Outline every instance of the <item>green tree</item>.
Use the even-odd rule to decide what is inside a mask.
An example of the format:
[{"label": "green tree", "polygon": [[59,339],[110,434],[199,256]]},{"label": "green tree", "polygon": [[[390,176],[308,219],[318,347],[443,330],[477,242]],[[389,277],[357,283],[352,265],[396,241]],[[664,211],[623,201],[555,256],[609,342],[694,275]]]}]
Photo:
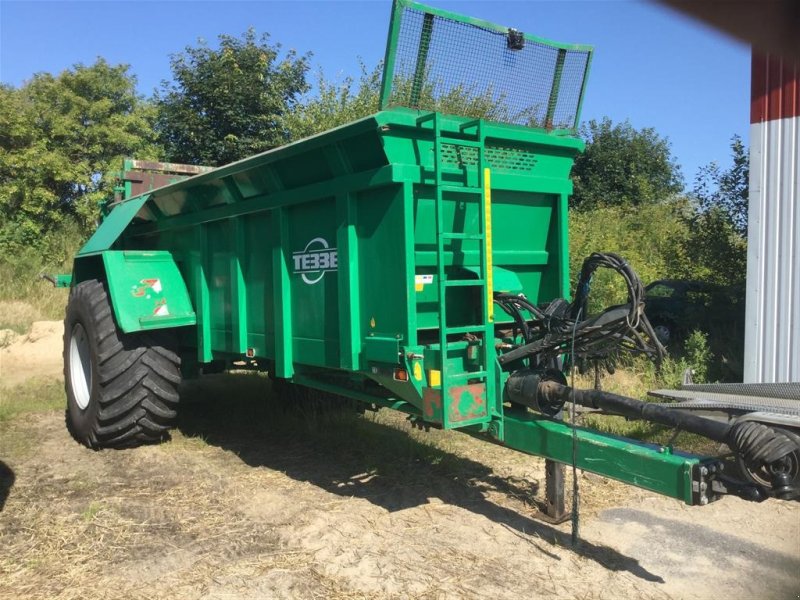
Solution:
[{"label": "green tree", "polygon": [[669,199],[682,191],[683,185],[681,172],[671,153],[668,140],[662,137],[652,128],[637,130],[628,122],[614,124],[608,117],[600,121],[592,120],[582,126],[581,134],[587,141],[586,151],[578,157],[573,168],[574,193],[571,199],[571,206],[583,210],[601,206],[636,206],[656,203]]},{"label": "green tree", "polygon": [[219,47],[214,49],[201,39],[196,47],[187,46],[183,52],[171,56],[172,82],[164,81],[155,96],[158,109],[157,130],[169,160],[193,164],[222,165],[288,142],[290,134],[283,123],[284,117],[297,107],[300,95],[308,89],[305,78],[308,67],[308,55],[298,57],[295,51],[288,51],[281,60],[279,56],[281,45],[270,45],[268,33],[260,36],[251,28],[239,38],[226,35],[219,36]]},{"label": "green tree", "polygon": [[693,189],[693,194],[701,212],[707,212],[714,208],[721,210],[737,233],[743,236],[747,234],[747,224],[749,189],[749,153],[745,147],[739,135],[734,135],[731,139],[731,151],[732,163],[730,167],[723,170],[718,163],[713,162],[701,168],[696,176]]},{"label": "green tree", "polygon": [[737,231],[727,212],[719,207],[713,206],[704,212],[698,212],[687,220],[692,236],[686,241],[686,250],[691,262],[690,276],[694,279],[699,279],[724,285],[743,286],[746,278],[746,265],[747,243],[746,238]]},{"label": "green tree", "polygon": [[296,140],[340,126],[375,113],[379,110],[380,89],[382,68],[380,64],[371,71],[361,62],[361,72],[357,85],[355,79],[348,76],[339,84],[326,80],[321,70],[318,74],[316,95],[300,106],[285,115],[284,124],[292,140]]},{"label": "green tree", "polygon": [[[285,117],[284,122],[293,140],[325,131],[373,114],[379,110],[383,67],[381,62],[371,71],[362,63],[358,81],[348,76],[340,83],[327,81],[321,71],[318,75],[316,95]],[[425,110],[433,109],[443,113],[502,122],[515,121],[521,115],[512,115],[503,97],[497,98],[490,88],[479,92],[477,86],[460,85],[449,87],[442,82],[427,78],[421,86],[419,104]],[[395,76],[391,105],[394,101],[401,105],[410,98],[412,79]]]},{"label": "green tree", "polygon": [[42,247],[49,235],[66,226],[87,233],[97,217],[98,203],[110,193],[113,182],[103,175],[117,166],[123,156],[135,154],[143,158],[159,158],[152,130],[154,110],[135,93],[135,80],[127,65],[112,66],[100,58],[92,66],[76,65],[56,76],[46,73],[37,74],[19,89],[8,86],[0,86],[0,248],[12,251],[25,247]]}]

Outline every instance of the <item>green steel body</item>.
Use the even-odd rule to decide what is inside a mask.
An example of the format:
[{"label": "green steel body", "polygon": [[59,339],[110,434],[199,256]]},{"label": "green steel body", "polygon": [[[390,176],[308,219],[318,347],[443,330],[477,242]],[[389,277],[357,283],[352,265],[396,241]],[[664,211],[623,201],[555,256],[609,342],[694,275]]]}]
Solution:
[{"label": "green steel body", "polygon": [[[493,310],[493,292],[523,293],[535,304],[569,296],[567,199],[573,188],[568,174],[584,143],[575,136],[593,51],[587,46],[561,44],[406,0],[394,0],[387,44],[380,112],[344,126],[216,169],[127,161],[114,199],[103,207],[104,221],[75,258],[72,276],[56,280],[62,286],[96,278],[106,282],[117,324],[126,334],[167,327],[180,332],[184,366],[236,360],[312,388],[403,412],[420,425],[465,431],[521,451],[559,461],[694,504],[705,502],[704,459],[567,425],[504,402],[503,391],[510,372],[524,364],[501,366],[497,354],[513,341],[510,316]],[[463,60],[465,48],[443,45],[441,35],[467,27],[491,39],[496,52],[514,53],[528,43],[540,68],[541,112],[520,126],[394,106],[393,86],[409,83],[407,104],[414,107],[439,83],[431,65]],[[484,93],[502,102],[502,90],[486,79]],[[440,92],[468,89],[449,79]],[[401,53],[402,42],[414,46],[413,61]],[[491,78],[491,63],[486,64],[481,76]]]},{"label": "green steel body", "polygon": [[[117,203],[75,259],[72,284],[94,277],[106,279],[118,325],[126,332],[180,326],[184,351],[193,361],[247,360],[294,382],[402,411],[428,425],[479,434],[516,449],[567,463],[572,461],[572,427],[503,405],[502,391],[508,374],[498,365],[496,348],[508,326],[506,314],[491,315],[490,291],[524,292],[535,303],[568,296],[567,200],[571,191],[570,168],[583,143],[578,139],[541,130],[397,108]],[[661,449],[581,429],[576,434],[579,467],[692,503],[693,472],[703,459],[672,454]]]}]

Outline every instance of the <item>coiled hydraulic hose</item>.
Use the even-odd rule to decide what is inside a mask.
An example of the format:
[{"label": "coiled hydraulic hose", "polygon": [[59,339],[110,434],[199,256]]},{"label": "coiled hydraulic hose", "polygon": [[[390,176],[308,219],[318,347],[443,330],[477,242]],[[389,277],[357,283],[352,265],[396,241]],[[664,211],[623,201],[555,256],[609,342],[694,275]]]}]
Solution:
[{"label": "coiled hydraulic hose", "polygon": [[[665,353],[644,313],[644,288],[640,279],[624,259],[613,253],[593,253],[584,261],[572,304],[563,299],[556,299],[545,308],[538,307],[522,295],[497,293],[494,298],[496,304],[514,319],[514,338],[519,330],[526,343],[498,357],[502,365],[523,358],[536,356],[539,365],[560,354],[569,354],[573,360],[603,361],[618,352],[623,351],[648,355],[659,364]],[[587,313],[587,302],[594,273],[599,267],[610,268],[624,279],[627,290],[627,304],[611,307],[596,317],[581,320]],[[530,314],[530,319],[523,316],[524,311]]]}]

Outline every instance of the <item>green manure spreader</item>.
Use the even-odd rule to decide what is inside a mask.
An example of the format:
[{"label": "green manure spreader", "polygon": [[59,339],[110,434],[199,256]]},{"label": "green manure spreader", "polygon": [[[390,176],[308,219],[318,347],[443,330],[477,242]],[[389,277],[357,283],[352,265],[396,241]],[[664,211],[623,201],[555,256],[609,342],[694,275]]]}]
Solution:
[{"label": "green manure spreader", "polygon": [[[407,414],[416,425],[465,431],[514,449],[577,467],[694,504],[705,504],[727,491],[753,500],[797,495],[797,444],[784,434],[757,423],[725,424],[597,390],[576,390],[567,385],[566,372],[578,366],[607,363],[618,352],[642,353],[658,360],[664,352],[643,312],[644,292],[638,277],[619,255],[597,253],[586,259],[574,294],[569,290],[567,204],[572,188],[569,171],[585,144],[575,135],[592,55],[591,47],[555,43],[515,30],[402,0],[392,8],[379,112],[346,125],[216,169],[128,161],[119,194],[105,206],[103,222],[75,258],[72,274],[60,280],[72,288],[66,315],[64,356],[69,430],[78,441],[92,448],[121,447],[162,440],[177,419],[181,378],[236,364],[267,371],[286,401],[347,397],[368,408],[387,407]],[[770,486],[749,485],[725,474],[719,459],[694,456],[573,426],[560,419],[566,403],[663,424],[718,440],[769,475]],[[592,316],[585,310],[595,269],[610,268],[626,281],[629,302]]]}]

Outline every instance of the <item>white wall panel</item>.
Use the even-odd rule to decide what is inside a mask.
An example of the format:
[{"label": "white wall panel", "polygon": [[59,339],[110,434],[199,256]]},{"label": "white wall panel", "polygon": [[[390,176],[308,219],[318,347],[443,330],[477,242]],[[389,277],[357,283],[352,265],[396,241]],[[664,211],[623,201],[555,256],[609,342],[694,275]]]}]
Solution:
[{"label": "white wall panel", "polygon": [[751,128],[750,185],[747,278],[747,304],[746,313],[744,382],[775,382],[800,381],[800,173],[800,116],[752,123]]}]

